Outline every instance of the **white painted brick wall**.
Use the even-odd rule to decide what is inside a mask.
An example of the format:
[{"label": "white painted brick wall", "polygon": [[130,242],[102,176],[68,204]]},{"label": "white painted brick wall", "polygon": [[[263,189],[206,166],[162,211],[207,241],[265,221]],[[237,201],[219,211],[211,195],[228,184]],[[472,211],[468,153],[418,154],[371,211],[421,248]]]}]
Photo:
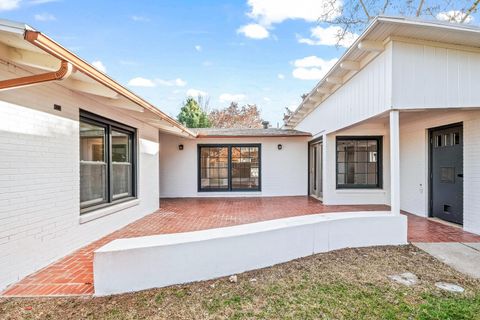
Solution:
[{"label": "white painted brick wall", "polygon": [[[428,175],[428,129],[454,123],[463,122],[464,126],[464,230],[480,234],[480,139],[480,111],[460,111],[450,110],[446,111],[432,110],[424,112],[401,113],[400,125],[401,143],[401,209],[420,216],[428,216],[428,186],[429,182]],[[423,188],[419,188],[421,183]]]},{"label": "white painted brick wall", "polygon": [[[37,86],[0,92],[0,99],[0,290],[76,249],[113,231],[157,209],[159,194],[158,153],[152,154],[144,152],[143,143],[139,143],[139,205],[83,224],[79,224],[79,107],[137,128],[140,142],[149,141],[158,146],[158,131],[154,128],[138,121],[117,110],[101,105],[86,97],[68,90],[56,84],[43,84]],[[0,64],[0,79],[10,78],[24,74],[23,70],[17,70],[13,65]],[[53,103],[62,105],[62,112],[53,111]]]},{"label": "white painted brick wall", "polygon": [[[285,196],[306,195],[308,186],[307,166],[308,138],[304,137],[284,138],[229,138],[207,139],[185,139],[165,134],[160,134],[160,193],[162,197],[213,197],[264,196]],[[197,164],[198,159],[197,150],[197,144],[216,144],[241,143],[261,143],[261,176],[262,192],[197,192],[197,177],[198,179]],[[184,144],[184,150],[178,150],[178,144]],[[278,150],[277,146],[280,142],[283,146],[282,150]]]},{"label": "white painted brick wall", "polygon": [[480,234],[480,116],[478,115],[474,118],[470,118],[464,122],[464,229],[467,231]]}]

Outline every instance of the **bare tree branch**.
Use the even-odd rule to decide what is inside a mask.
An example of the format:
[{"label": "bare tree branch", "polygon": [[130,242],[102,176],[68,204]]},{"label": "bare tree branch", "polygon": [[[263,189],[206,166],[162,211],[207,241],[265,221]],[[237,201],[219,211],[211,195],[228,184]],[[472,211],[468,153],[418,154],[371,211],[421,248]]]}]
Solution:
[{"label": "bare tree branch", "polygon": [[423,3],[424,5],[424,0],[420,0],[419,5],[416,12],[416,17],[419,17],[422,11]]},{"label": "bare tree branch", "polygon": [[365,5],[363,1],[364,0],[359,0],[360,3],[366,16],[367,16],[368,20],[371,20],[371,16],[370,16],[366,6]]},{"label": "bare tree branch", "polygon": [[360,34],[374,17],[378,15],[388,14],[409,17],[419,17],[431,19],[438,19],[438,14],[443,13],[442,18],[454,12],[458,14],[449,21],[465,23],[471,19],[468,19],[480,9],[480,0],[394,0],[321,0],[325,2],[325,6],[327,13],[318,18],[318,22],[340,27],[343,30],[338,30],[337,35],[337,47],[345,40],[345,38],[352,34]]},{"label": "bare tree branch", "polygon": [[480,2],[480,0],[476,0],[472,5],[466,12],[464,16],[460,22],[460,23],[464,23],[469,16],[470,16],[472,12],[476,10],[477,7]]},{"label": "bare tree branch", "polygon": [[390,3],[390,2],[391,1],[387,0],[384,2],[384,5],[381,12],[382,15],[386,13],[385,12]]}]

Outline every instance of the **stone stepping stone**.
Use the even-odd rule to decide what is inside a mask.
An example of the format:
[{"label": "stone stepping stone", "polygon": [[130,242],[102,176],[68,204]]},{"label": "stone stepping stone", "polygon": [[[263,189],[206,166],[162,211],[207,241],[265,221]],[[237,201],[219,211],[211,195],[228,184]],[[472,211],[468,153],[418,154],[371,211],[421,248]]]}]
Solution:
[{"label": "stone stepping stone", "polygon": [[444,282],[438,282],[434,285],[438,288],[451,292],[459,293],[463,293],[465,290],[464,288],[458,285],[450,283]]},{"label": "stone stepping stone", "polygon": [[388,276],[390,279],[400,284],[407,286],[412,286],[418,283],[418,277],[414,274],[409,272],[405,272],[407,273],[404,273],[396,275],[392,275]]}]

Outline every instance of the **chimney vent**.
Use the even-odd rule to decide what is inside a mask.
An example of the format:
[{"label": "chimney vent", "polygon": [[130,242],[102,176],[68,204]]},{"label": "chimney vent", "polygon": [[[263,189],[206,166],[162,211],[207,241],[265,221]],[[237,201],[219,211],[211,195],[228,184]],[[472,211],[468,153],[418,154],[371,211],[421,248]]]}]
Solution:
[{"label": "chimney vent", "polygon": [[269,121],[262,121],[262,124],[264,129],[268,129],[269,127]]}]

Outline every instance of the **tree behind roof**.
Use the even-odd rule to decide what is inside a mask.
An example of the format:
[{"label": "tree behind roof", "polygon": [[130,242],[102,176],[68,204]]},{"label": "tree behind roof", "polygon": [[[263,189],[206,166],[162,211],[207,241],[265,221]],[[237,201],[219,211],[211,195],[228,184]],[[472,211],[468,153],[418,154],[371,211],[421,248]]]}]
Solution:
[{"label": "tree behind roof", "polygon": [[326,9],[324,15],[319,17],[319,22],[333,25],[339,27],[337,31],[337,44],[341,44],[343,40],[351,39],[352,35],[361,33],[369,22],[376,16],[381,15],[412,17],[426,19],[435,19],[462,24],[472,22],[472,15],[477,12],[480,0],[372,0],[323,0]]},{"label": "tree behind roof", "polygon": [[190,97],[184,102],[184,104],[178,116],[177,117],[178,121],[189,128],[207,128],[212,126],[210,122],[207,114],[202,108],[198,102],[194,98]]},{"label": "tree behind roof", "polygon": [[217,128],[262,128],[263,126],[259,108],[254,104],[251,105],[249,104],[239,107],[238,103],[232,102],[229,106],[223,109],[217,109],[210,112],[208,116],[212,127]]}]

